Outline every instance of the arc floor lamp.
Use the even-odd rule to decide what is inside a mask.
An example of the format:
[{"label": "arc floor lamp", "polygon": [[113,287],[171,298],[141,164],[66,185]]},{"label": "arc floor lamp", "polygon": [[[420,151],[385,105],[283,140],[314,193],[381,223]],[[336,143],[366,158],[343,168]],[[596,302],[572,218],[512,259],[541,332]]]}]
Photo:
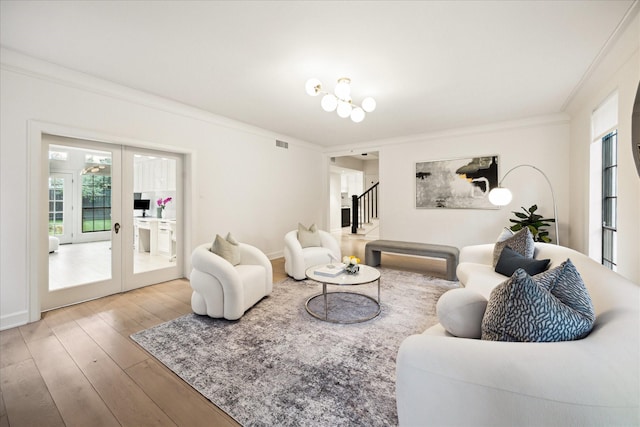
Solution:
[{"label": "arc floor lamp", "polygon": [[497,206],[505,206],[509,204],[513,197],[512,192],[507,188],[501,186],[506,177],[513,171],[519,168],[526,167],[531,168],[539,172],[544,177],[548,184],[551,192],[553,204],[556,244],[559,245],[558,219],[555,195],[553,188],[549,179],[543,171],[533,165],[527,164],[521,164],[510,169],[499,182],[497,187],[491,190],[488,196],[490,202]]}]

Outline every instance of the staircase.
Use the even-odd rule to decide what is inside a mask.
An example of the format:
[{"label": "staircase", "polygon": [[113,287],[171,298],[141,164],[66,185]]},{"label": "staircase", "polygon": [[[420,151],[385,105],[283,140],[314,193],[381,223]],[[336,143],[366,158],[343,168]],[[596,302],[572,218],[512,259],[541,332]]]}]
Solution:
[{"label": "staircase", "polygon": [[351,211],[352,215],[351,226],[351,234],[366,235],[372,234],[375,230],[377,234],[378,226],[378,190],[379,182],[372,186],[362,194],[360,196],[354,195],[352,197],[352,204]]}]

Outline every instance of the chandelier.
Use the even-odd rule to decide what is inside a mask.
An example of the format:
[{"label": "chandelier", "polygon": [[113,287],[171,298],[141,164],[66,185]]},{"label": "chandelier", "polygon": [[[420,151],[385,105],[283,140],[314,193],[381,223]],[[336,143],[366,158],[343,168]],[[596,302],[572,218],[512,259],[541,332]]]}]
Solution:
[{"label": "chandelier", "polygon": [[342,77],[338,79],[337,84],[334,90],[334,93],[330,93],[323,90],[321,82],[317,78],[312,78],[307,81],[305,86],[307,94],[311,96],[316,96],[322,93],[324,95],[321,100],[321,106],[325,111],[330,112],[336,111],[341,118],[345,118],[350,117],[353,122],[358,123],[365,119],[366,114],[375,110],[376,106],[376,101],[370,97],[363,99],[361,106],[354,104],[350,95],[351,89],[350,85],[351,79]]}]

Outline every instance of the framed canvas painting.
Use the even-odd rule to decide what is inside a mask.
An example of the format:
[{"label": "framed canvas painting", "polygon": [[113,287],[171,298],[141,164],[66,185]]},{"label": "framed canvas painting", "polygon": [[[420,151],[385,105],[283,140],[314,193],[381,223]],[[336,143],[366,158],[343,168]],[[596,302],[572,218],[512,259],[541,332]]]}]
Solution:
[{"label": "framed canvas painting", "polygon": [[416,163],[415,170],[416,208],[487,209],[497,209],[488,200],[488,192],[498,185],[498,155],[491,156],[420,162]]}]

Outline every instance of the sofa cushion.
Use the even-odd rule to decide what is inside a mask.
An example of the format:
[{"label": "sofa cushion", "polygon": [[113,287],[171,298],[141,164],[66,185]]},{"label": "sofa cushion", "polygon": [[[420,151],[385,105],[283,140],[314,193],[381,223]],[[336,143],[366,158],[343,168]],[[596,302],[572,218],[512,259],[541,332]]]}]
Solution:
[{"label": "sofa cushion", "polygon": [[522,268],[530,275],[536,275],[546,270],[548,265],[549,265],[550,259],[539,260],[531,258],[526,258],[519,253],[513,250],[508,246],[506,246],[501,253],[495,268],[495,271],[505,276],[510,277],[518,268]]},{"label": "sofa cushion", "polygon": [[500,242],[496,242],[494,246],[493,259],[493,267],[495,268],[503,249],[508,246],[513,250],[527,258],[533,258],[535,247],[533,237],[529,229],[525,227],[510,237]]},{"label": "sofa cushion", "polygon": [[299,223],[298,226],[298,239],[302,247],[302,248],[313,247],[321,247],[322,245],[321,238],[319,233],[315,224],[313,224],[308,228],[303,225]]},{"label": "sofa cushion", "polygon": [[[542,342],[565,341],[583,338],[592,329],[595,318],[593,312],[589,313],[587,299],[590,303],[586,289],[576,270],[571,265],[559,267],[560,273],[551,284],[551,289],[557,288],[558,297],[543,284],[539,283],[522,269],[516,270],[512,277],[499,285],[492,291],[482,323],[482,340],[529,342]],[[553,276],[546,274],[545,279]],[[574,294],[580,295],[576,300]],[[562,298],[568,298],[565,302]]]},{"label": "sofa cushion", "polygon": [[210,251],[219,256],[223,258],[235,266],[241,263],[241,255],[240,248],[238,243],[233,237],[230,232],[228,233],[226,239],[222,238],[220,235],[216,235],[216,237],[210,250]]},{"label": "sofa cushion", "polygon": [[479,339],[481,336],[481,324],[487,304],[487,299],[477,292],[469,289],[460,288],[448,291],[441,296],[438,301],[436,306],[436,310],[439,322],[450,334],[458,337]]}]

